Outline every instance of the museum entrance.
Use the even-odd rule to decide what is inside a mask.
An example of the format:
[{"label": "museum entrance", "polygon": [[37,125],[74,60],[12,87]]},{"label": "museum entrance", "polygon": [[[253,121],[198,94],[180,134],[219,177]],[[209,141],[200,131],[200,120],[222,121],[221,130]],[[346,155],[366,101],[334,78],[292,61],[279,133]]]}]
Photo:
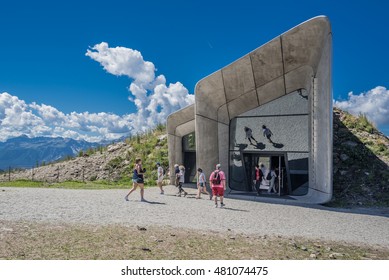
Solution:
[{"label": "museum entrance", "polygon": [[184,136],[183,135],[182,141],[183,161],[182,163],[185,167],[185,183],[195,183],[196,181],[196,152],[195,137],[195,133],[193,132]]},{"label": "museum entrance", "polygon": [[[243,153],[243,160],[246,178],[246,191],[256,193],[257,191],[255,187],[255,166],[258,164],[260,167],[263,174],[263,178],[258,185],[260,194],[268,195],[279,195],[277,196],[285,195],[289,193],[288,187],[288,183],[285,160],[285,154],[273,154],[251,153]],[[274,188],[272,192],[268,194],[268,192],[271,187],[271,181],[266,178],[268,174],[272,169],[277,176],[274,181]],[[261,169],[261,164],[264,166]]]}]

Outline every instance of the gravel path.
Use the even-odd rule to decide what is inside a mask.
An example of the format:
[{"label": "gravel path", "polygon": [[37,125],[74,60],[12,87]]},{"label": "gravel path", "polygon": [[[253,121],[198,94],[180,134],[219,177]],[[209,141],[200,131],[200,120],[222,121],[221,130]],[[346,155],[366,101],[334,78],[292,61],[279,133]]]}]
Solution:
[{"label": "gravel path", "polygon": [[232,232],[261,235],[278,235],[286,237],[302,237],[360,244],[377,245],[389,248],[389,220],[388,215],[378,215],[351,213],[346,211],[319,207],[314,208],[301,206],[274,204],[232,199],[226,199],[226,209],[214,208],[214,204],[204,197],[200,200],[194,199],[195,190],[188,188],[189,196],[181,198],[174,196],[176,188],[168,185],[165,189],[165,195],[160,195],[157,188],[146,189],[145,196],[149,202],[139,202],[139,191],[134,192],[128,203],[123,199],[128,190],[80,190],[58,189],[24,188],[0,188],[0,220],[15,221],[59,222],[91,224],[116,224],[145,226],[152,225],[179,227],[200,230],[208,230],[224,232],[230,229]]}]

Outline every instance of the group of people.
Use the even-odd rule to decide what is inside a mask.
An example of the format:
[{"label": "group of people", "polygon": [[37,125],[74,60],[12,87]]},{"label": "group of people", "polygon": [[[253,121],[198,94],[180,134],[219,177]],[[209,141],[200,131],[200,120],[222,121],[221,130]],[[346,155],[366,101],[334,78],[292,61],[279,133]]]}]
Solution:
[{"label": "group of people", "polygon": [[269,187],[267,191],[268,195],[269,194],[273,191],[275,192],[273,193],[277,193],[275,185],[275,180],[277,177],[276,169],[274,168],[270,168],[270,170],[267,170],[263,163],[260,163],[255,165],[255,176],[254,185],[258,195],[260,195],[260,187],[261,183],[265,180],[269,182]]},{"label": "group of people", "polygon": [[[220,201],[220,207],[224,207],[224,192],[226,189],[226,178],[225,174],[221,169],[221,165],[217,164],[215,170],[210,174],[209,181],[212,192],[210,195],[207,190],[207,182],[206,177],[202,169],[198,167],[198,180],[197,185],[198,191],[196,196],[196,200],[201,198],[201,194],[205,194],[209,196],[211,201],[213,199],[215,203],[215,208],[219,207],[218,200],[218,196]],[[129,201],[128,197],[133,192],[140,186],[141,201],[145,201],[144,196],[144,174],[146,171],[146,169],[142,167],[142,161],[140,158],[136,158],[132,179],[133,187],[125,197],[125,201]],[[183,189],[183,185],[185,181],[185,167],[181,165],[175,164],[174,166],[175,180],[175,184],[178,189],[177,195],[181,197],[183,193],[184,198],[188,193]],[[160,189],[160,194],[163,195],[164,194],[163,185],[164,171],[160,163],[157,163],[157,184]]]}]

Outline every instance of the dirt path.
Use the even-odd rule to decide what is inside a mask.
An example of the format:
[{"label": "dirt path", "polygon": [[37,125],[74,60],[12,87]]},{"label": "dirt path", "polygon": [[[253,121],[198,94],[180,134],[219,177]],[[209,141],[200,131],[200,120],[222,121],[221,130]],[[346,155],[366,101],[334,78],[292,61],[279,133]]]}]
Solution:
[{"label": "dirt path", "polygon": [[127,190],[80,190],[58,189],[24,188],[0,188],[0,220],[9,221],[15,221],[60,222],[82,224],[98,224],[102,225],[113,224],[147,226],[151,225],[180,227],[185,229],[210,230],[220,232],[232,232],[259,235],[270,235],[288,237],[299,237],[346,242],[357,244],[376,245],[389,248],[389,219],[387,215],[364,214],[352,213],[346,211],[319,207],[312,208],[300,206],[273,204],[240,200],[226,199],[226,209],[215,208],[213,203],[204,197],[201,201],[194,199],[194,190],[190,189],[188,197],[175,197],[175,187],[167,186],[164,195],[160,195],[157,188],[150,188],[146,190],[146,198],[148,202],[139,202],[139,192],[133,193],[128,203],[124,199]]}]

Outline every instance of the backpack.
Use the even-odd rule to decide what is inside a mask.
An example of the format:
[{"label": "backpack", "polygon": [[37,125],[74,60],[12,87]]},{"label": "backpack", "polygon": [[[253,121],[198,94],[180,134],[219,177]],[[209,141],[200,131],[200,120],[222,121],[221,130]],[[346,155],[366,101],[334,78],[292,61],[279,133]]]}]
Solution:
[{"label": "backpack", "polygon": [[272,173],[270,170],[266,177],[266,180],[271,180],[272,178],[271,172]]},{"label": "backpack", "polygon": [[220,176],[219,171],[215,171],[213,176],[212,179],[212,184],[216,185],[220,185],[221,184],[221,180]]}]

